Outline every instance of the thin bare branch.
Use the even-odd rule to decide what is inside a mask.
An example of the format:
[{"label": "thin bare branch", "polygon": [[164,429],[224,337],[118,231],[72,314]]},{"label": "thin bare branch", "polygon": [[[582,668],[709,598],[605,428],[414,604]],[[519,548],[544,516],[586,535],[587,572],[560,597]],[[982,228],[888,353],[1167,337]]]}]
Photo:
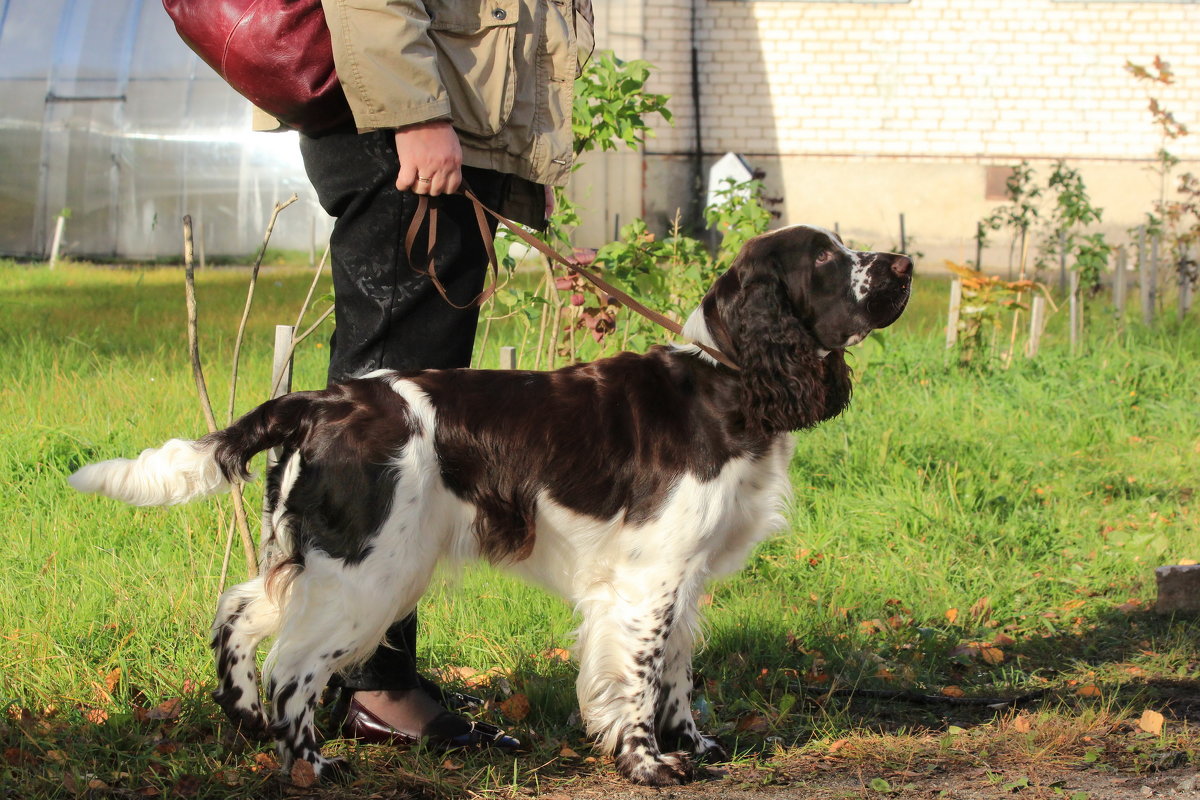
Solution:
[{"label": "thin bare branch", "polygon": [[232,424],[235,406],[241,348],[254,296],[258,274],[276,222],[280,212],[298,200],[298,196],[294,193],[288,200],[276,204],[266,229],[262,245],[252,269],[246,301],[235,340],[229,398],[226,424]]},{"label": "thin bare branch", "polygon": [[189,214],[183,218],[185,271],[185,295],[187,314],[187,330],[189,357],[202,411],[210,434],[218,429],[211,402],[208,393],[199,352],[198,335],[198,313],[195,288],[194,251],[192,220]]}]

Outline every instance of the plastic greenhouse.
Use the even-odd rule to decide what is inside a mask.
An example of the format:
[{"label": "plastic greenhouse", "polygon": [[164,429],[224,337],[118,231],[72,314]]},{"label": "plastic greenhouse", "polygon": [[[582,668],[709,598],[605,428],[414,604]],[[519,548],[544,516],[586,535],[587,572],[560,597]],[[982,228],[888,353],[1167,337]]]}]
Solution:
[{"label": "plastic greenhouse", "polygon": [[305,178],[294,133],[254,133],[250,127],[251,108],[182,43],[158,0],[0,0],[0,255],[45,257],[59,214],[67,216],[64,253],[75,256],[137,260],[176,256],[182,251],[181,216],[191,213],[207,254],[249,255],[259,245],[273,205],[296,191],[302,201],[281,214],[271,245],[306,250],[326,235],[329,223]]}]

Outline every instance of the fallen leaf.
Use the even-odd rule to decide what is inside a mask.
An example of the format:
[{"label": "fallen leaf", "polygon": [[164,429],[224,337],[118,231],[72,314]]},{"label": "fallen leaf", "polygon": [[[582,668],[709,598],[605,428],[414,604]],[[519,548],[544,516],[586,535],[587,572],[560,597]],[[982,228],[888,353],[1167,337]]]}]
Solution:
[{"label": "fallen leaf", "polygon": [[67,754],[60,750],[50,750],[45,753],[47,759],[56,763],[65,764],[68,759]]},{"label": "fallen leaf", "polygon": [[280,765],[274,756],[269,753],[258,753],[254,755],[255,770],[274,770],[278,769]]},{"label": "fallen leaf", "polygon": [[106,782],[98,778],[92,777],[87,784],[87,788],[91,790],[100,791],[107,790],[109,787]]},{"label": "fallen leaf", "polygon": [[884,625],[880,619],[872,619],[860,622],[859,627],[861,633],[868,635],[879,633],[884,629]]},{"label": "fallen leaf", "polygon": [[157,706],[146,713],[146,719],[161,721],[178,719],[181,712],[182,702],[180,698],[172,698],[161,703]]},{"label": "fallen leaf", "polygon": [[17,747],[7,747],[3,753],[5,762],[13,766],[30,765],[36,762],[35,757],[30,753]]},{"label": "fallen leaf", "polygon": [[90,722],[97,725],[102,724],[108,720],[109,716],[107,712],[102,709],[94,708],[84,709],[84,717]]},{"label": "fallen leaf", "polygon": [[736,725],[737,732],[749,732],[760,733],[769,730],[770,726],[767,720],[761,714],[747,714],[739,719]]},{"label": "fallen leaf", "polygon": [[844,748],[848,742],[848,739],[838,739],[830,744],[828,751],[829,754],[834,754]]},{"label": "fallen leaf", "polygon": [[442,762],[441,767],[446,770],[453,771],[459,770],[463,768],[464,764],[463,762],[456,762],[448,758]]},{"label": "fallen leaf", "polygon": [[1142,731],[1153,734],[1161,734],[1164,723],[1164,715],[1156,711],[1147,709],[1143,713],[1137,724]]},{"label": "fallen leaf", "polygon": [[990,599],[989,596],[981,598],[972,605],[969,611],[970,616],[977,619],[985,619],[991,615]]},{"label": "fallen leaf", "polygon": [[554,648],[544,651],[542,655],[549,660],[564,662],[569,662],[571,657],[569,651],[563,648]]},{"label": "fallen leaf", "polygon": [[984,663],[993,666],[1003,663],[1005,659],[1005,655],[1003,651],[996,647],[985,646],[980,648],[980,656]]},{"label": "fallen leaf", "polygon": [[957,608],[949,608],[945,613],[945,617],[950,624],[954,624],[958,617],[958,613],[959,613]]},{"label": "fallen leaf", "polygon": [[116,690],[121,678],[121,669],[118,667],[109,672],[105,678],[104,683],[106,689],[110,694]]},{"label": "fallen leaf", "polygon": [[1100,689],[1093,684],[1086,684],[1076,690],[1076,694],[1083,697],[1101,697],[1102,693]]},{"label": "fallen leaf", "polygon": [[1195,565],[1198,563],[1196,560],[1188,558],[1182,558],[1178,560],[1178,565],[1185,566]]},{"label": "fallen leaf", "polygon": [[579,754],[567,745],[564,743],[560,750],[559,755],[564,758],[578,758]]},{"label": "fallen leaf", "polygon": [[992,643],[992,647],[999,647],[1010,646],[1016,644],[1016,640],[1006,634],[1000,633],[995,636]]},{"label": "fallen leaf", "polygon": [[980,649],[977,645],[963,644],[955,647],[950,654],[951,658],[970,657],[974,657],[980,655]]},{"label": "fallen leaf", "polygon": [[1014,718],[1012,725],[1014,730],[1020,733],[1029,733],[1032,729],[1032,717],[1027,714],[1020,714]]},{"label": "fallen leaf", "polygon": [[301,788],[308,788],[312,786],[317,782],[317,776],[313,764],[308,761],[301,759],[297,759],[293,764],[289,776],[292,784]]},{"label": "fallen leaf", "polygon": [[525,694],[515,694],[507,699],[499,703],[499,707],[506,717],[516,722],[523,720],[530,713],[530,704],[528,698]]},{"label": "fallen leaf", "polygon": [[947,697],[956,698],[960,698],[965,696],[965,692],[959,687],[955,685],[949,685],[944,687],[940,690],[940,694]]}]

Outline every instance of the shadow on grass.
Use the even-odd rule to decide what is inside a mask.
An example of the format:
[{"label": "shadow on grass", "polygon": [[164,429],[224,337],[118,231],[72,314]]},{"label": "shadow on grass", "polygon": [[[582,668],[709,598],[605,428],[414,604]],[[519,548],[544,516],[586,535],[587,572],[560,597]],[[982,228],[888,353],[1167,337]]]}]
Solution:
[{"label": "shadow on grass", "polygon": [[[780,631],[738,627],[717,632],[697,659],[696,709],[703,727],[733,747],[739,762],[769,760],[777,750],[847,736],[945,733],[1011,717],[1015,709],[1004,701],[1039,691],[1021,710],[1071,717],[1102,706],[1109,714],[1155,708],[1175,724],[1200,722],[1200,684],[1195,643],[1200,640],[1200,625],[1194,620],[1172,620],[1145,613],[1104,612],[1071,631],[1003,643],[1004,661],[990,665],[961,647],[967,639],[950,630],[931,636],[913,623],[869,638],[839,631],[800,642]],[[487,686],[453,687],[493,696],[480,715],[508,728],[529,746],[516,760],[502,754],[406,752],[331,739],[325,751],[349,758],[355,771],[350,785],[298,788],[282,779],[271,746],[232,741],[227,724],[203,687],[152,707],[131,687],[113,687],[113,701],[103,708],[19,709],[12,703],[1,724],[0,797],[35,800],[60,796],[241,798],[312,797],[440,798],[462,796],[469,791],[535,792],[542,787],[613,781],[612,765],[589,750],[574,707],[574,667],[561,661],[531,660]],[[1200,761],[1200,741],[1177,752],[1171,765]],[[962,698],[939,695],[948,685],[961,687]],[[523,694],[529,705],[504,701]]]}]

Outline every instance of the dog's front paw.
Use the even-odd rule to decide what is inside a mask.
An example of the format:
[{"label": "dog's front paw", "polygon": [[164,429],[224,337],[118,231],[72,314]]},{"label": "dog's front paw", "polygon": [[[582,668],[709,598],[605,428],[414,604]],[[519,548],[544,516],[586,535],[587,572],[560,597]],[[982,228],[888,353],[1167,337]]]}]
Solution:
[{"label": "dog's front paw", "polygon": [[635,784],[659,787],[683,784],[691,780],[694,774],[694,764],[690,754],[683,752],[678,752],[662,754],[633,751],[616,756],[616,767],[620,775]]}]

